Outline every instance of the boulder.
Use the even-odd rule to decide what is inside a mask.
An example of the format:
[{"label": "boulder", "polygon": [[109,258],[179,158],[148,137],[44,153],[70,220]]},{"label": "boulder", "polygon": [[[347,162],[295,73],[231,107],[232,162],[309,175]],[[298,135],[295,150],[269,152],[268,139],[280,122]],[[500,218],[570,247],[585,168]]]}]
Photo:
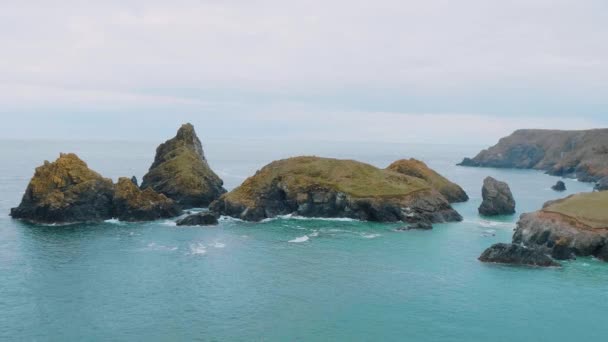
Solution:
[{"label": "boulder", "polygon": [[499,181],[491,177],[488,177],[484,179],[482,190],[482,197],[483,201],[478,209],[479,213],[486,216],[507,215],[515,213],[515,203],[513,196],[507,183]]},{"label": "boulder", "polygon": [[142,190],[131,180],[123,177],[119,179],[116,185],[113,200],[113,217],[117,218],[122,221],[148,221],[157,219],[174,217],[179,215],[180,210],[174,201],[161,194],[157,193],[150,188]]},{"label": "boulder", "polygon": [[155,191],[163,194],[172,199],[183,208],[200,207],[205,207],[226,192],[223,186],[223,181],[212,171],[205,157],[201,143],[195,132],[194,127],[190,124],[184,124],[178,131],[176,136],[157,147],[155,159],[148,172],[143,178],[141,189],[151,188]]},{"label": "boulder", "polygon": [[138,181],[136,177],[137,176],[133,176],[131,177],[131,181],[135,186],[139,186]]},{"label": "boulder", "polygon": [[466,202],[469,198],[465,191],[458,185],[452,182],[427,166],[424,162],[414,159],[403,159],[394,162],[386,169],[413,177],[419,178],[425,181],[446,198],[450,203],[459,202]]},{"label": "boulder", "polygon": [[537,266],[544,267],[557,266],[561,266],[561,265],[539,250],[532,248],[528,248],[519,244],[496,243],[484,251],[478,259],[483,262],[507,264],[514,265]]},{"label": "boulder", "polygon": [[86,163],[80,159],[76,154],[60,154],[59,158],[54,162],[45,161],[43,165],[37,168],[33,177],[29,183],[21,202],[18,207],[11,209],[10,215],[14,218],[25,219],[33,222],[48,223],[63,223],[97,221],[105,220],[112,217],[112,200],[114,192],[112,181],[89,169]]},{"label": "boulder", "polygon": [[209,212],[200,212],[188,216],[184,218],[177,221],[176,224],[179,226],[201,226],[218,225],[218,217],[215,213]]},{"label": "boulder", "polygon": [[556,184],[552,186],[552,189],[556,191],[565,191],[566,189],[565,183],[562,181],[560,180],[556,182]]},{"label": "boulder", "polygon": [[602,177],[595,185],[594,190],[597,191],[603,191],[608,190],[608,177]]},{"label": "boulder", "polygon": [[408,223],[460,221],[462,217],[453,209],[443,195],[422,179],[389,170],[384,170],[358,161],[313,157],[296,157],[273,162],[263,168],[232,191],[224,195],[210,206],[211,210],[220,214],[251,221],[258,221],[280,215],[293,214],[309,217],[344,217],[362,220],[388,222],[404,221]]}]

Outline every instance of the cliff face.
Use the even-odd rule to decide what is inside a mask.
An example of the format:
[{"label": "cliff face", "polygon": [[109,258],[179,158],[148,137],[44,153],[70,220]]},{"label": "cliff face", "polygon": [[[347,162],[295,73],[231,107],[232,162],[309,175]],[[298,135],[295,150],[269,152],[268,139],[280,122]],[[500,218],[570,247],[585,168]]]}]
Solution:
[{"label": "cliff face", "polygon": [[565,259],[576,256],[595,256],[608,262],[608,214],[606,210],[608,206],[608,192],[594,192],[573,195],[559,200],[547,202],[541,210],[532,213],[522,214],[513,237],[513,242],[537,248],[552,255],[555,259]]},{"label": "cliff face", "polygon": [[164,195],[154,192],[150,187],[142,190],[136,186],[132,180],[124,177],[119,179],[116,185],[112,204],[113,208],[112,213],[114,217],[124,221],[146,221],[177,216],[181,213],[175,202]]},{"label": "cliff face", "polygon": [[450,203],[459,202],[466,202],[469,198],[465,191],[458,185],[452,182],[427,166],[424,162],[414,159],[403,159],[394,162],[386,169],[389,170],[413,177],[419,178],[425,181],[445,197]]},{"label": "cliff face", "polygon": [[597,181],[603,177],[608,176],[608,129],[601,129],[574,131],[525,129],[516,131],[508,137],[503,138],[495,145],[481,152],[473,158],[466,158],[458,165],[505,168],[522,168],[544,170],[553,175],[577,178],[582,181]]},{"label": "cliff face", "polygon": [[345,217],[373,221],[439,222],[462,220],[460,216],[443,196],[428,183],[422,179],[387,170],[383,170],[367,164],[354,161],[314,157],[297,157],[273,162],[260,170],[241,185],[212,204],[211,209],[216,212],[246,220],[255,221],[291,213],[311,217]]},{"label": "cliff face", "polygon": [[35,173],[28,186],[19,206],[11,210],[11,217],[25,219],[36,222],[47,223],[58,223],[92,221],[97,221],[111,218],[113,187],[112,181],[89,169],[86,163],[73,154],[61,154],[57,160],[51,163],[47,161],[41,166],[36,169]]},{"label": "cliff face", "polygon": [[206,206],[226,191],[223,187],[223,182],[210,168],[204,155],[202,145],[191,124],[185,124],[178,131],[176,136],[162,144],[157,149],[155,159],[148,172],[143,178],[142,189],[150,187],[157,192],[161,193],[172,199],[184,208],[193,207],[202,207]]}]

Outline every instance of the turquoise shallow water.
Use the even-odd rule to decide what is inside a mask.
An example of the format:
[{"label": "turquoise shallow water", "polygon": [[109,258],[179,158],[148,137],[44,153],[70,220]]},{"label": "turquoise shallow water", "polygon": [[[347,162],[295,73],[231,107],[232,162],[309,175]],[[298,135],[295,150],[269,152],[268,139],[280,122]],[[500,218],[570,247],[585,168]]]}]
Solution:
[{"label": "turquoise shallow water", "polygon": [[45,159],[55,159],[59,151],[76,151],[91,167],[109,177],[137,175],[140,179],[152,160],[156,143],[15,142],[0,142],[0,310],[0,340],[78,341],[113,340],[165,341],[184,340],[223,341],[407,341],[561,341],[601,339],[608,335],[608,265],[587,257],[566,263],[562,269],[517,268],[479,263],[475,258],[492,243],[509,241],[517,216],[486,219],[477,216],[482,178],[489,175],[509,182],[518,203],[518,213],[535,210],[546,200],[591,189],[591,185],[566,179],[568,191],[561,195],[548,189],[558,179],[535,171],[462,168],[453,164],[479,150],[479,146],[404,145],[400,144],[246,143],[210,142],[206,147],[209,160],[230,189],[270,160],[296,154],[312,154],[360,159],[382,167],[401,157],[418,157],[465,188],[472,200],[454,206],[465,217],[462,223],[436,225],[432,231],[394,232],[399,225],[331,220],[278,219],[256,224],[226,219],[216,228],[178,228],[169,220],[138,224],[112,221],[94,225],[36,226],[9,219],[8,208],[17,205],[35,166]]}]

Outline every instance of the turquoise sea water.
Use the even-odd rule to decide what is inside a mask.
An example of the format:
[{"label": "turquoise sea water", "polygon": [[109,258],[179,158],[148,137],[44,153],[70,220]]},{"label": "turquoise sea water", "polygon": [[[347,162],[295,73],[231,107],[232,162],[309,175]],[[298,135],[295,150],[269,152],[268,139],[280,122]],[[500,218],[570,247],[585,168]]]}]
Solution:
[{"label": "turquoise sea water", "polygon": [[591,190],[591,185],[566,179],[567,193],[558,194],[549,189],[558,179],[535,171],[466,168],[454,166],[462,157],[474,155],[481,146],[336,143],[209,142],[205,147],[212,167],[223,177],[229,189],[239,184],[245,177],[273,159],[299,154],[353,158],[384,167],[398,158],[418,157],[465,188],[471,200],[454,206],[464,217],[464,222],[436,225],[432,231],[395,232],[399,225],[350,221],[286,218],[255,224],[226,219],[216,228],[178,228],[169,220],[146,223],[108,222],[88,225],[36,226],[9,219],[9,208],[17,205],[34,168],[45,159],[54,160],[60,151],[78,153],[92,168],[109,177],[143,175],[152,160],[156,143],[110,142],[29,142],[5,141],[0,145],[0,340],[73,341],[175,341],[179,340],[232,341],[585,341],[608,337],[608,265],[588,257],[565,263],[562,269],[535,269],[482,264],[475,258],[494,242],[509,242],[518,216],[484,219],[477,215],[482,180],[487,174],[508,182],[516,198],[518,214],[539,208],[544,201],[576,192]]}]

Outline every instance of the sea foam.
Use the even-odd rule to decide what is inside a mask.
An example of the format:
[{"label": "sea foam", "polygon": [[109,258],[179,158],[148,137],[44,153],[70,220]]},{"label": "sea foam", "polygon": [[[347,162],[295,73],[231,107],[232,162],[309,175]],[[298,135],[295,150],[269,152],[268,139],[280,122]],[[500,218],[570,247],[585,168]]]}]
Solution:
[{"label": "sea foam", "polygon": [[199,244],[191,244],[190,247],[190,254],[195,255],[203,255],[207,253],[207,251],[205,245],[201,243],[197,243]]},{"label": "sea foam", "polygon": [[309,237],[307,235],[303,235],[305,236],[298,237],[294,239],[288,241],[288,242],[293,243],[301,243],[305,242],[309,240]]}]

